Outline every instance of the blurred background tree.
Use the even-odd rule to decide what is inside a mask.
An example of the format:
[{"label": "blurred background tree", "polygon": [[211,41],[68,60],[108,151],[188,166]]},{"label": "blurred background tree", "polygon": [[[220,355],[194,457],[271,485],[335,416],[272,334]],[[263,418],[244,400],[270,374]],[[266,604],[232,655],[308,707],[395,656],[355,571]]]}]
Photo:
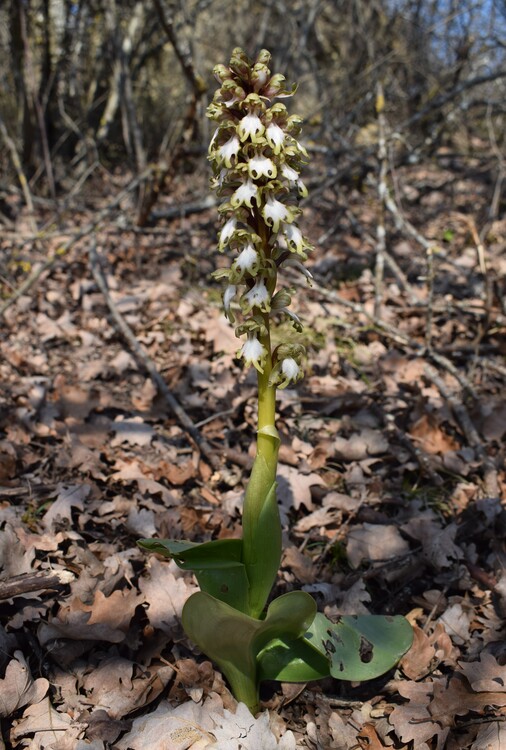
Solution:
[{"label": "blurred background tree", "polygon": [[160,191],[177,170],[202,168],[210,130],[204,112],[214,85],[211,68],[228,57],[237,44],[253,54],[263,46],[273,51],[273,69],[301,83],[308,147],[324,154],[329,172],[338,169],[340,179],[357,183],[367,174],[369,158],[377,153],[378,127],[375,107],[378,85],[383,89],[394,158],[413,162],[433,153],[444,143],[470,154],[482,147],[492,147],[502,170],[504,147],[504,108],[506,81],[506,3],[502,0],[210,0],[3,0],[0,10],[0,190],[7,191],[14,182],[26,178],[32,194],[54,199],[83,184],[99,164],[140,174],[152,167],[138,195],[138,223],[145,223]]}]

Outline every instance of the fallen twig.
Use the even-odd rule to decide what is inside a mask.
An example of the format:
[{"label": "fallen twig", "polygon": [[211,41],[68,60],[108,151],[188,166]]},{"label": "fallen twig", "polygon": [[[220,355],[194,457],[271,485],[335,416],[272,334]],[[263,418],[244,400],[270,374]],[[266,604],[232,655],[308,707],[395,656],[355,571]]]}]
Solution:
[{"label": "fallen twig", "polygon": [[64,585],[71,583],[75,577],[73,573],[67,570],[53,571],[46,573],[32,573],[16,576],[7,580],[0,581],[0,601],[5,600],[31,592],[53,589],[58,588]]},{"label": "fallen twig", "polygon": [[212,467],[216,470],[220,468],[220,461],[216,453],[209,443],[202,436],[191,419],[171,392],[153,361],[145,351],[126,322],[112,299],[100,266],[99,257],[97,253],[95,239],[93,239],[89,248],[89,256],[90,268],[97,284],[103,295],[117,329],[120,334],[126,341],[137,360],[146,371],[162,396],[163,396],[169,408],[181,425],[193,439],[202,453],[209,461]]},{"label": "fallen twig", "polygon": [[[39,266],[34,270],[3,304],[0,308],[0,317],[4,315],[7,309],[13,304],[35,284],[44,273],[48,270],[60,259],[67,254],[70,249],[81,239],[85,237],[95,230],[98,225],[118,206],[125,196],[133,190],[142,182],[148,178],[153,168],[149,167],[138,175],[103,209],[96,214],[92,221],[85,225],[82,229],[71,236],[64,244],[59,247]],[[39,240],[44,240],[45,238],[43,233],[37,236]]]},{"label": "fallen twig", "polygon": [[382,84],[378,83],[376,97],[376,108],[378,124],[378,155],[379,169],[377,189],[379,201],[378,221],[376,231],[375,293],[374,308],[374,314],[377,319],[381,318],[385,256],[386,244],[385,211],[384,199],[388,192],[386,180],[388,171],[386,137],[386,125],[384,111],[384,96]]},{"label": "fallen twig", "polygon": [[[411,337],[401,332],[394,326],[377,318],[367,310],[362,304],[346,299],[337,293],[326,289],[314,282],[312,288],[313,293],[328,300],[342,305],[367,318],[375,329],[379,330],[387,337],[399,344],[410,348],[416,352],[417,356],[425,356],[443,369],[452,374],[466,392],[476,400],[478,397],[473,387],[469,381],[455,366],[449,359],[420,343]],[[291,282],[299,285],[303,284],[298,279]]]},{"label": "fallen twig", "polygon": [[426,375],[437,388],[450,407],[468,443],[476,452],[484,467],[484,473],[485,491],[488,497],[499,497],[499,488],[497,470],[493,461],[488,454],[465,406],[455,395],[451,394],[437,372],[428,364],[425,369]]}]

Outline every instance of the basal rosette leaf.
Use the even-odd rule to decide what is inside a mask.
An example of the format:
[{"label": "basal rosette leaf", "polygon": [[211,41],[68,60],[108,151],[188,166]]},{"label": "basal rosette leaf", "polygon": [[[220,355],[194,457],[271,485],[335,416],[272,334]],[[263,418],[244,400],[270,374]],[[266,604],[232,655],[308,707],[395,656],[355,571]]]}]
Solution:
[{"label": "basal rosette leaf", "polygon": [[185,541],[158,539],[142,539],[137,543],[142,548],[169,558],[173,559],[181,569],[193,571],[202,590],[242,612],[248,612],[250,586],[245,566],[242,561],[242,550],[243,544],[241,539],[230,539],[216,540],[199,544]]},{"label": "basal rosette leaf", "polygon": [[320,651],[312,646],[310,642],[304,638],[292,639],[281,639],[277,638],[269,643],[258,656],[258,675],[259,681],[266,680],[275,680],[285,682],[309,682],[330,676],[330,664],[328,658]]},{"label": "basal rosette leaf", "polygon": [[336,623],[331,622],[324,614],[318,613],[304,638],[328,658],[330,666],[330,674],[337,679],[353,681],[364,681],[376,678],[393,668],[410,647],[413,639],[413,631],[408,621],[401,616],[363,615],[341,616]]},{"label": "basal rosette leaf", "polygon": [[274,600],[269,606],[263,620],[247,616],[208,594],[201,592],[192,595],[184,605],[182,616],[183,627],[188,635],[201,649],[205,654],[216,662],[228,680],[236,698],[246,703],[251,710],[256,709],[258,705],[258,687],[260,679],[257,657],[269,642],[278,638],[285,638],[289,641],[298,639],[307,631],[316,613],[316,605],[312,597],[305,592],[298,591],[285,594]]}]

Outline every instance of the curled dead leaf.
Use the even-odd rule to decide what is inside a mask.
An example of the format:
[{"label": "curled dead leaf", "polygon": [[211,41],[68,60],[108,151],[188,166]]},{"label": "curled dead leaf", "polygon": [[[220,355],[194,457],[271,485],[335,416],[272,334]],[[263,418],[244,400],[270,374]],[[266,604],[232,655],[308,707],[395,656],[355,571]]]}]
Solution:
[{"label": "curled dead leaf", "polygon": [[0,716],[6,717],[18,709],[28,704],[37,704],[43,699],[49,687],[49,681],[42,677],[34,681],[27,663],[21,651],[16,651],[13,658],[7,666],[4,679],[0,679]]}]

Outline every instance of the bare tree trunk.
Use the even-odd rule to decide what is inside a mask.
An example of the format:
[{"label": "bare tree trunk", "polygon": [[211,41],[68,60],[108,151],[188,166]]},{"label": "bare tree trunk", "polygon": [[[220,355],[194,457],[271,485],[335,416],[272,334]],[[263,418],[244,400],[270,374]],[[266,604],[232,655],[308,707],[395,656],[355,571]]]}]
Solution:
[{"label": "bare tree trunk", "polygon": [[160,23],[166,34],[172,46],[190,90],[186,111],[178,132],[170,139],[171,147],[163,149],[159,155],[159,168],[153,176],[151,184],[146,185],[144,196],[140,202],[137,219],[137,225],[142,227],[147,223],[151,211],[168,179],[173,175],[174,165],[182,153],[184,144],[189,142],[196,136],[198,103],[206,90],[205,83],[195,71],[192,52],[189,44],[185,47],[178,38],[174,26],[174,21],[168,10],[163,5],[161,0],[153,0]]},{"label": "bare tree trunk", "polygon": [[[54,200],[56,196],[55,184],[45,117],[43,108],[37,88],[36,72],[35,67],[29,34],[27,15],[24,8],[23,3],[19,2],[19,7],[20,35],[23,47],[24,64],[23,68],[26,76],[25,81],[25,89],[28,95],[28,99],[34,112],[40,138],[40,143],[47,180],[50,193]],[[46,48],[44,58],[50,56],[50,52]],[[46,37],[47,47],[49,44],[49,38],[47,33]],[[50,58],[48,64],[50,67]]]},{"label": "bare tree trunk", "polygon": [[23,41],[22,27],[24,10],[19,0],[12,0],[10,8],[10,50],[12,62],[12,71],[16,89],[16,102],[22,143],[20,156],[23,169],[30,173],[34,167],[33,156],[33,149],[35,141],[36,121],[33,104],[30,100],[25,74],[24,46]]},{"label": "bare tree trunk", "polygon": [[[142,169],[145,163],[145,157],[134,107],[129,69],[135,37],[142,26],[144,19],[143,1],[136,2],[134,10],[123,39],[116,38],[116,53],[107,102],[101,120],[100,126],[96,134],[96,140],[98,145],[104,142],[107,138],[119,108],[124,105],[127,125],[124,137],[126,146],[128,151],[132,139],[135,145],[135,154],[138,169]],[[115,0],[109,0],[109,14],[117,21],[117,17]]]}]

